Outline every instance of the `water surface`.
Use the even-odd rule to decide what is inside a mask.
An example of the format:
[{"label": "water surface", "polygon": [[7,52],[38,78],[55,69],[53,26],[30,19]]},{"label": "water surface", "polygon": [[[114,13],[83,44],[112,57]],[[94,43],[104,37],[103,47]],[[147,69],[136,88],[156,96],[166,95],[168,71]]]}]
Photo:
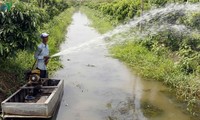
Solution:
[{"label": "water surface", "polygon": [[[61,57],[61,61],[63,65],[63,68],[56,72],[54,78],[63,79],[65,83],[64,92],[63,98],[57,115],[57,120],[190,120],[190,118],[182,112],[177,103],[176,103],[168,96],[163,93],[167,88],[160,83],[159,82],[142,80],[141,78],[131,72],[129,68],[120,61],[109,56],[106,46],[93,47],[92,44],[82,48],[78,52],[62,56]],[[61,46],[61,51],[71,47],[74,47],[80,45],[98,37],[101,37],[99,33],[89,26],[90,22],[85,14],[83,14],[80,12],[76,12],[73,16],[73,20],[72,24],[67,28],[68,32],[66,35],[66,40]],[[162,112],[155,116],[146,116],[144,112],[141,108],[143,102],[146,102],[151,105],[158,107]],[[94,44],[102,44],[105,42],[102,40],[97,40]]]}]

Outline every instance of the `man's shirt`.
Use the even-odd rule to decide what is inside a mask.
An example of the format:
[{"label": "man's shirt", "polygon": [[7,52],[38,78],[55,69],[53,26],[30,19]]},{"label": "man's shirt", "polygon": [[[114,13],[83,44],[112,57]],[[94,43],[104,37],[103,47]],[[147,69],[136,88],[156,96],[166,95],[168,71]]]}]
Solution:
[{"label": "man's shirt", "polygon": [[49,54],[49,52],[48,45],[46,45],[43,43],[42,43],[38,45],[38,48],[34,56],[35,58],[36,60],[37,58],[37,68],[39,68],[40,70],[44,70],[48,69],[46,68],[44,56],[48,56]]}]

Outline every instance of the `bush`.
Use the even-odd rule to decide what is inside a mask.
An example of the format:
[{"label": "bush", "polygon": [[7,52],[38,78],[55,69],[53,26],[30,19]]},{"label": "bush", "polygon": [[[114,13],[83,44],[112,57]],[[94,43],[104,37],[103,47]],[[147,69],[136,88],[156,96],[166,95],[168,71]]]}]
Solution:
[{"label": "bush", "polygon": [[19,3],[16,3],[14,8],[10,11],[6,12],[1,12],[0,15],[0,25],[1,23],[0,30],[0,40],[1,38],[0,45],[0,59],[5,59],[5,58],[14,56],[20,50],[33,50],[36,45],[38,41],[38,29],[40,28],[42,21],[44,21],[43,17],[40,16],[45,16],[43,11],[42,10],[35,7],[33,7],[27,4],[18,2]]}]

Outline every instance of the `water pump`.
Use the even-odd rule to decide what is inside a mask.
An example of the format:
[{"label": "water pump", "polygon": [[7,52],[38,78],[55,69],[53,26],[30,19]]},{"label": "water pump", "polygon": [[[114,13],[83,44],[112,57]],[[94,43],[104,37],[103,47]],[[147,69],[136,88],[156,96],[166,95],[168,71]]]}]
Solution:
[{"label": "water pump", "polygon": [[29,79],[28,77],[29,82],[27,83],[32,84],[41,84],[40,74],[40,70],[36,69],[34,71],[33,69],[29,75]]}]

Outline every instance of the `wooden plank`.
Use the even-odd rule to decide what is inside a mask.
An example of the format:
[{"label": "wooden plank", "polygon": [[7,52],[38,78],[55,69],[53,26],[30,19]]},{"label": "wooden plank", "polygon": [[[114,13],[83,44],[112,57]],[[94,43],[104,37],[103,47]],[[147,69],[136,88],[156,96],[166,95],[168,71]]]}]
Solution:
[{"label": "wooden plank", "polygon": [[51,116],[32,116],[34,115],[28,116],[26,116],[22,115],[24,116],[20,115],[5,115],[1,116],[5,119],[6,118],[51,118]]},{"label": "wooden plank", "polygon": [[3,114],[6,115],[13,115],[28,116],[46,116],[46,109],[48,109],[46,105],[47,104],[33,103],[5,103],[7,104],[2,104]]},{"label": "wooden plank", "polygon": [[41,96],[40,99],[35,103],[44,103],[48,98],[48,96]]},{"label": "wooden plank", "polygon": [[[53,88],[58,88],[58,86],[42,86],[41,89],[44,88],[44,89]],[[22,89],[33,89],[35,87],[27,87],[23,86],[23,87],[20,88]]]},{"label": "wooden plank", "polygon": [[60,80],[60,83],[58,85],[59,87],[54,91],[52,93],[49,97],[45,103],[48,105],[47,114],[50,115],[54,112],[54,109],[57,103],[57,102],[61,101],[62,95],[63,94],[64,82],[63,80]]}]

